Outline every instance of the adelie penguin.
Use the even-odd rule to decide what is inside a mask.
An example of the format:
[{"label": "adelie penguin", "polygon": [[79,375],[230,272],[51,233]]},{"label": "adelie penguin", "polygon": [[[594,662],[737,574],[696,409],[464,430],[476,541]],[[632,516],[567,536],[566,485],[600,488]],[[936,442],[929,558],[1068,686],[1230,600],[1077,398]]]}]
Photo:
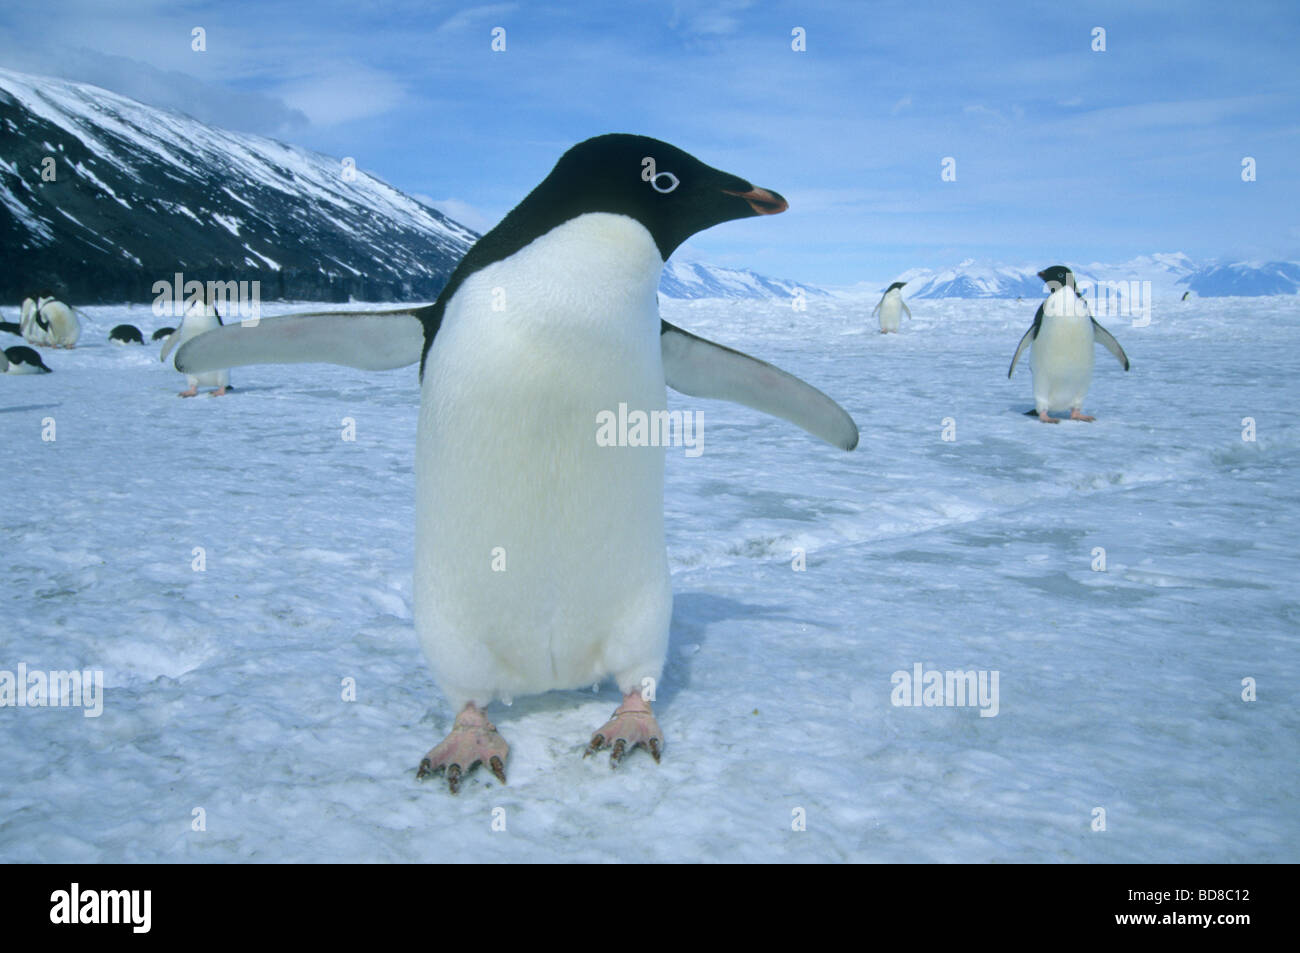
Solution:
[{"label": "adelie penguin", "polygon": [[57,299],[48,291],[43,291],[22,301],[20,326],[24,337],[29,343],[70,349],[75,347],[81,333],[81,325],[75,310]]},{"label": "adelie penguin", "polygon": [[152,336],[151,340],[155,342],[162,340],[174,333],[176,329],[172,327],[164,327],[155,331]]},{"label": "adelie penguin", "polygon": [[901,296],[901,290],[907,282],[894,282],[885,292],[872,314],[879,312],[880,333],[897,333],[900,326],[902,312],[906,312],[910,320],[912,316]]},{"label": "adelie penguin", "polygon": [[132,325],[122,324],[116,326],[110,331],[109,338],[110,342],[117,345],[144,344],[143,336],[140,330]]},{"label": "adelie penguin", "polygon": [[[166,339],[160,353],[160,361],[165,363],[170,351],[198,336],[222,327],[224,323],[212,299],[208,297],[201,305],[196,299],[188,305],[179,328],[173,331]],[[226,365],[201,373],[187,373],[187,389],[177,394],[183,398],[196,397],[199,386],[215,388],[208,395],[216,397],[224,396],[230,388],[230,376]],[[175,367],[180,370],[178,362]]]},{"label": "adelie penguin", "polygon": [[51,373],[52,369],[45,365],[39,353],[31,347],[19,345],[6,348],[4,352],[8,365],[4,372],[12,375]]},{"label": "adelie penguin", "polygon": [[1116,339],[1091,316],[1087,303],[1076,291],[1075,279],[1070,269],[1058,265],[1037,273],[1049,288],[1049,296],[1038,308],[1033,323],[1020,341],[1008,370],[1010,378],[1023,352],[1030,346],[1035,410],[1029,413],[1048,423],[1059,423],[1049,412],[1069,410],[1071,419],[1093,421],[1093,417],[1082,413],[1082,403],[1090,387],[1094,363],[1094,346],[1098,343],[1114,354],[1126,372],[1130,368],[1129,360]]},{"label": "adelie penguin", "polygon": [[375,370],[421,363],[421,403],[417,433],[414,610],[417,633],[442,692],[457,713],[449,735],[423,757],[417,778],[444,771],[453,794],[465,773],[481,762],[503,783],[509,747],[484,712],[491,702],[544,691],[590,686],[612,676],[624,698],[610,720],[592,735],[586,753],[610,748],[612,766],[640,745],[658,760],[665,741],[650,704],[665,661],[672,603],[664,528],[664,448],[597,445],[598,416],[626,407],[651,412],[666,408],[665,384],[688,395],[729,400],[784,418],[845,451],[856,447],[859,432],[849,415],[821,391],[768,364],[660,320],[655,292],[666,260],[688,236],[726,221],[783,212],[788,205],[781,195],[709,166],[666,142],[620,133],[587,140],[567,151],[545,179],[467,253],[431,306],[367,313],[329,313],[262,319],[256,327],[226,326],[183,345],[175,364],[186,373],[253,363],[324,361]]}]

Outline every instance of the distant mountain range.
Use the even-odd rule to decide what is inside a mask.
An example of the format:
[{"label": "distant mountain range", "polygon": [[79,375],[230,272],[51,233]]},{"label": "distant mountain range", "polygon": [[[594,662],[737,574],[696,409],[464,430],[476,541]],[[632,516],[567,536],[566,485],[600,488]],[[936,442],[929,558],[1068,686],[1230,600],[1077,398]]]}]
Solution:
[{"label": "distant mountain range", "polygon": [[665,266],[659,289],[660,294],[666,297],[679,299],[702,298],[773,298],[790,299],[800,291],[807,297],[830,297],[829,292],[813,286],[786,279],[770,278],[753,272],[694,262],[681,262],[671,259]]},{"label": "distant mountain range", "polygon": [[[1134,282],[1150,281],[1152,294],[1180,297],[1187,292],[1204,297],[1292,294],[1300,292],[1300,262],[1275,262],[1197,263],[1180,253],[1143,256],[1118,264],[1058,262],[1070,266],[1080,282],[1121,287]],[[907,281],[904,297],[924,299],[947,298],[991,298],[1042,297],[1043,285],[1036,272],[1058,261],[1045,261],[1039,266],[1010,266],[985,264],[968,259],[950,269],[914,269],[904,272],[892,280]],[[868,283],[857,287],[862,292],[873,290]],[[880,282],[879,291],[883,290],[891,282]]]}]

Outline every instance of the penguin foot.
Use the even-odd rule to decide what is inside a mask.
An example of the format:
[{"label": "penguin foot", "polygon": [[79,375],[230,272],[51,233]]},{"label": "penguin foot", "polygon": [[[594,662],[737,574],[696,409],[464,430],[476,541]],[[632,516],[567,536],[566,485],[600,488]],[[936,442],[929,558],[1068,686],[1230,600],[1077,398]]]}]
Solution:
[{"label": "penguin foot", "polygon": [[212,397],[218,397],[226,395],[226,387],[222,387],[208,393]]},{"label": "penguin foot", "polygon": [[1048,423],[1057,424],[1061,421],[1057,418],[1052,417],[1045,411],[1040,411],[1038,414],[1038,418],[1041,422]]},{"label": "penguin foot", "polygon": [[1071,415],[1070,419],[1091,422],[1095,421],[1095,417],[1088,415],[1082,414],[1078,408],[1071,409]]},{"label": "penguin foot", "polygon": [[178,396],[185,398],[197,396],[197,389],[191,389],[186,391],[178,392]]},{"label": "penguin foot", "polygon": [[584,754],[584,758],[606,747],[612,748],[610,760],[611,768],[616,768],[626,753],[639,746],[644,746],[658,764],[663,747],[663,735],[651,710],[650,704],[642,698],[640,692],[632,692],[625,696],[623,702],[608,722],[594,734]]},{"label": "penguin foot", "polygon": [[445,770],[449,788],[452,794],[458,793],[462,777],[480,763],[486,764],[503,786],[506,782],[504,764],[510,748],[482,710],[470,701],[456,717],[451,733],[439,744],[428,752],[419,765],[416,777],[418,781]]}]

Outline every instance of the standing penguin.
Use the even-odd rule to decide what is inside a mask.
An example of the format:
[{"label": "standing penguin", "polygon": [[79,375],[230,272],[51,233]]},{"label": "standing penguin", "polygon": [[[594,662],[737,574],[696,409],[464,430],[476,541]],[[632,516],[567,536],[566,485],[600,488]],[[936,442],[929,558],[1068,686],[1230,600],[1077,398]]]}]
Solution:
[{"label": "standing penguin", "polygon": [[1126,354],[1113,336],[1091,317],[1087,302],[1077,293],[1074,275],[1069,269],[1058,265],[1039,272],[1038,277],[1048,284],[1049,297],[1039,306],[1032,325],[1019,342],[1008,371],[1009,378],[1026,347],[1031,347],[1031,365],[1036,414],[1042,422],[1059,423],[1058,419],[1049,416],[1049,411],[1071,410],[1071,419],[1089,421],[1096,419],[1082,413],[1081,406],[1090,386],[1094,362],[1094,343],[1100,343],[1116,357],[1126,372],[1131,366]]},{"label": "standing penguin", "polygon": [[[81,324],[74,309],[53,297],[50,292],[43,292],[34,300],[34,306],[30,312],[30,321],[24,334],[31,343],[69,349],[75,347],[81,333]],[[23,308],[26,312],[26,301]]]},{"label": "standing penguin", "polygon": [[706,165],[680,149],[647,137],[617,134],[586,140],[565,153],[548,176],[464,257],[433,306],[383,312],[322,314],[262,319],[256,327],[229,326],[183,345],[175,362],[185,373],[249,363],[323,361],[380,370],[420,361],[422,384],[417,440],[414,611],[417,633],[443,693],[458,712],[449,736],[425,755],[416,777],[444,771],[453,794],[471,767],[482,762],[504,783],[508,746],[484,712],[493,700],[615,680],[624,698],[611,719],[592,736],[586,753],[610,747],[612,766],[639,745],[658,760],[664,741],[650,704],[665,661],[672,601],[664,533],[662,446],[601,446],[596,438],[600,416],[627,407],[649,413],[666,408],[665,384],[689,395],[730,400],[785,418],[846,451],[856,446],[859,432],[848,414],[823,393],[770,365],[661,321],[655,294],[666,259],[690,235],[728,220],[780,213],[788,207],[782,196]]},{"label": "standing penguin", "polygon": [[906,312],[909,320],[912,316],[901,296],[901,290],[907,282],[894,282],[886,291],[873,311],[873,316],[877,310],[879,314],[880,333],[897,333],[900,326],[901,312]]},{"label": "standing penguin", "polygon": [[[196,299],[188,305],[180,326],[168,336],[161,350],[160,361],[165,363],[171,350],[202,334],[223,326],[224,322],[210,296],[201,305]],[[217,397],[225,395],[230,383],[229,371],[225,368],[219,368],[202,373],[187,374],[188,389],[177,394],[185,398],[197,396],[197,390],[199,386],[216,388],[209,395]]]}]

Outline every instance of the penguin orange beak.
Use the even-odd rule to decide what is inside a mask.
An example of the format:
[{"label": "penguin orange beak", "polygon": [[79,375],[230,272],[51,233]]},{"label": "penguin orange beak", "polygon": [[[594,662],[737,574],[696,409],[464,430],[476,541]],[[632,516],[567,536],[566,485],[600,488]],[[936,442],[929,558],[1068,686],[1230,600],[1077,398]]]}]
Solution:
[{"label": "penguin orange beak", "polygon": [[724,190],[725,194],[733,195],[746,200],[757,215],[766,215],[777,214],[787,210],[789,206],[787,201],[777,193],[759,187],[755,187],[747,192]]}]

